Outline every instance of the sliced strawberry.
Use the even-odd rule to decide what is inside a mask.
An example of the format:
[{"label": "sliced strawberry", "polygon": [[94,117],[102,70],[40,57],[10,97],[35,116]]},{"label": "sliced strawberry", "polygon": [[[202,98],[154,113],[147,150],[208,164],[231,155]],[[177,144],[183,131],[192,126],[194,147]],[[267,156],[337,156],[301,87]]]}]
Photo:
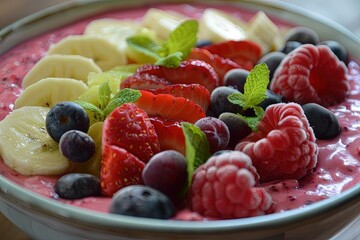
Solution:
[{"label": "sliced strawberry", "polygon": [[210,52],[214,54],[218,55],[224,58],[228,58],[232,60],[242,66],[247,70],[251,70],[261,57],[262,51],[261,47],[257,44],[251,41],[245,40],[239,41],[228,41],[214,44],[203,47]]},{"label": "sliced strawberry", "polygon": [[160,117],[150,117],[150,119],[154,126],[159,139],[161,150],[175,150],[185,155],[185,139],[181,125],[181,121],[171,120]]},{"label": "sliced strawberry", "polygon": [[155,89],[159,88],[164,87],[170,84],[170,82],[163,78],[156,76],[157,75],[144,74],[138,75],[140,74],[135,74],[131,76],[130,76],[122,81],[120,85],[121,89],[125,88],[140,89]]},{"label": "sliced strawberry", "polygon": [[176,97],[170,94],[158,94],[156,95],[148,91],[144,90],[140,90],[142,95],[135,103],[138,107],[144,110],[150,116],[161,116],[165,118],[176,120],[186,121],[194,124],[197,120],[206,116],[204,109],[191,100],[181,97]]},{"label": "sliced strawberry", "polygon": [[224,76],[229,70],[237,68],[242,68],[244,67],[240,65],[233,61],[228,58],[224,58],[212,53],[205,49],[201,48],[193,48],[189,55],[188,54],[188,59],[194,59],[201,60],[211,65],[215,70],[219,77],[219,85],[224,85],[223,80]]},{"label": "sliced strawberry", "polygon": [[206,88],[199,84],[173,84],[168,86],[161,88],[151,90],[147,90],[155,94],[170,94],[176,97],[183,97],[193,101],[194,102],[199,105],[206,111],[210,103],[210,94],[208,90]]},{"label": "sliced strawberry", "polygon": [[195,83],[200,84],[207,88],[210,92],[214,90],[219,84],[219,78],[213,67],[209,64],[203,61],[199,60],[191,60],[187,61],[183,61],[178,68],[171,68],[149,64],[141,66],[137,71],[137,74],[148,74],[155,75],[161,78],[164,78],[174,84],[190,84]]},{"label": "sliced strawberry", "polygon": [[133,103],[126,103],[116,108],[106,119],[104,123],[102,143],[105,144],[114,145],[125,149],[137,157],[142,161],[146,163],[153,155],[160,151],[160,144],[153,125],[150,120],[147,114],[144,110],[140,109]]},{"label": "sliced strawberry", "polygon": [[142,184],[142,179],[141,175],[145,164],[141,161],[135,156],[128,152],[124,149],[113,145],[103,144],[102,149],[101,172],[100,171],[101,190],[102,194],[106,196],[111,196],[120,189],[124,187],[129,185]]}]

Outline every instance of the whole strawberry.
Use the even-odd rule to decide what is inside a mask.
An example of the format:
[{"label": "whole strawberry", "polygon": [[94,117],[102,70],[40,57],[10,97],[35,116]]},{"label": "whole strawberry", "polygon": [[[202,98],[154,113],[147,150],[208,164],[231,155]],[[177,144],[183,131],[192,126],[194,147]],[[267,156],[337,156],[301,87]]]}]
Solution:
[{"label": "whole strawberry", "polygon": [[207,218],[215,218],[226,219],[241,218],[253,216],[263,215],[272,211],[273,207],[273,202],[271,196],[264,188],[256,187],[259,177],[248,155],[238,151],[223,151],[209,158],[207,162],[200,166],[195,172],[193,176],[193,182],[190,190],[191,206],[192,210]]},{"label": "whole strawberry", "polygon": [[304,44],[292,51],[280,64],[274,74],[270,87],[274,92],[283,96],[286,101],[292,101],[301,104],[312,103],[316,103],[325,107],[334,105],[344,100],[349,91],[349,83],[347,79],[347,69],[344,63],[337,58],[335,54],[331,51],[329,47],[322,45],[317,46],[309,44]]},{"label": "whole strawberry", "polygon": [[280,103],[271,105],[266,110],[264,116],[258,125],[258,130],[252,133],[242,140],[236,145],[235,149],[243,152],[249,155],[260,176],[260,182],[266,182],[274,180],[292,178],[298,180],[313,170],[317,163],[317,156],[318,150],[314,133],[308,122],[300,105],[293,103]]}]

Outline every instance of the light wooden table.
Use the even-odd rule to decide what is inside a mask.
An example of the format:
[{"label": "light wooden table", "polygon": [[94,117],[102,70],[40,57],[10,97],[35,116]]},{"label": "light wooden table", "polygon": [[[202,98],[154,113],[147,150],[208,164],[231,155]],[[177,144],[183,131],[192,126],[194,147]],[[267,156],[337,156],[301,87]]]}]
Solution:
[{"label": "light wooden table", "polygon": [[[360,36],[360,14],[358,14],[358,9],[360,9],[360,1],[356,0],[344,0],[340,1],[336,0],[321,0],[313,1],[293,0],[289,0],[285,2],[293,3],[321,14],[338,22]],[[9,0],[11,1],[4,0],[0,0],[0,28],[22,17],[34,12],[59,3],[66,2],[72,0]],[[5,240],[31,240],[27,236],[10,222],[2,215],[0,213],[0,238]],[[360,222],[359,218],[358,222]]]}]

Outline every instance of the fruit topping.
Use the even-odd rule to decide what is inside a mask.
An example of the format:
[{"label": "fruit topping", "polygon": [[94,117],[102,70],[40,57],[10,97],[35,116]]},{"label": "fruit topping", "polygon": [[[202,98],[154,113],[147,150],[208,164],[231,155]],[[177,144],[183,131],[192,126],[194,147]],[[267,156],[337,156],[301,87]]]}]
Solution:
[{"label": "fruit topping", "polygon": [[190,193],[192,210],[206,217],[226,219],[239,218],[262,215],[271,212],[273,204],[271,196],[265,189],[257,186],[259,177],[250,157],[243,153],[238,151],[226,151],[209,158],[207,162],[199,167],[195,172],[193,178],[193,182]]},{"label": "fruit topping", "polygon": [[183,155],[176,151],[172,150],[167,150],[156,154],[152,157],[146,165],[142,173],[142,177],[144,184],[150,187],[157,189],[171,198],[179,196],[183,190],[186,185],[187,181],[187,166],[186,159]]},{"label": "fruit topping", "polygon": [[267,65],[270,72],[269,74],[270,82],[272,78],[275,71],[279,65],[281,61],[285,58],[286,54],[282,53],[283,52],[273,51],[275,52],[271,52],[264,55],[260,58],[257,64],[265,63]]},{"label": "fruit topping", "polygon": [[138,107],[142,109],[150,116],[159,116],[170,119],[175,120],[187,121],[191,123],[195,122],[206,115],[204,109],[192,101],[183,97],[176,97],[170,94],[154,94],[148,91],[144,90],[140,90],[141,96],[135,103]]},{"label": "fruit topping", "polygon": [[124,149],[146,163],[153,155],[160,151],[160,146],[155,129],[146,112],[132,103],[126,103],[114,109],[106,119],[104,123],[103,138],[103,144],[117,146]]},{"label": "fruit topping", "polygon": [[311,103],[317,103],[325,107],[337,104],[338,103],[345,99],[349,91],[349,83],[347,77],[347,69],[343,62],[340,61],[327,46],[320,45],[316,46],[310,44],[306,44],[299,47],[288,55],[281,63],[274,74],[270,87],[274,92],[283,96],[286,101],[293,101],[300,104]]},{"label": "fruit topping", "polygon": [[313,103],[307,103],[309,104],[302,105],[302,107],[311,127],[312,127],[316,138],[319,139],[331,139],[339,135],[341,131],[338,120],[334,113],[327,109],[317,104]]},{"label": "fruit topping", "polygon": [[126,88],[139,89],[155,89],[165,87],[170,84],[170,82],[163,78],[159,77],[155,75],[147,74],[135,74],[128,77],[124,80],[121,82],[120,87],[122,89]]},{"label": "fruit topping", "polygon": [[209,143],[210,147],[210,153],[214,153],[218,151],[226,149],[228,146],[229,141],[230,137],[230,133],[228,128],[226,124],[217,118],[213,117],[204,117],[206,118],[199,119],[194,125],[200,128],[205,134]]},{"label": "fruit topping", "polygon": [[149,218],[164,219],[168,219],[174,215],[175,211],[174,207],[170,199],[164,194],[157,190],[147,186],[138,185],[134,186],[129,186],[122,189],[117,192],[112,199],[109,211],[111,213],[131,216]]},{"label": "fruit topping", "polygon": [[100,182],[99,178],[90,174],[78,173],[69,173],[59,178],[56,182],[54,189],[55,193],[61,198],[66,199],[78,199],[87,197],[92,196],[100,196],[101,191],[100,190]]},{"label": "fruit topping", "polygon": [[59,102],[54,107],[50,109],[46,117],[46,129],[48,133],[54,141],[59,142],[62,135],[66,132],[70,130],[78,130],[86,133],[88,131],[90,123],[89,118],[86,112],[82,107],[77,104],[73,102]]},{"label": "fruit topping", "polygon": [[88,160],[92,157],[95,152],[95,148],[96,148],[94,140],[86,133],[76,130],[69,130],[62,135],[59,142],[59,148],[62,155],[68,159],[74,162],[84,162]]},{"label": "fruit topping", "polygon": [[211,112],[215,115],[213,116],[217,117],[222,113],[226,112],[239,113],[242,111],[242,107],[236,104],[231,103],[228,99],[228,96],[235,93],[240,93],[239,91],[233,88],[225,86],[220,86],[222,87],[217,87],[211,94],[211,102],[210,107],[211,105]]},{"label": "fruit topping", "polygon": [[313,131],[300,105],[293,103],[282,103],[271,105],[266,109],[263,117],[257,126],[258,131],[252,133],[238,143],[235,149],[243,152],[249,155],[260,176],[260,181],[263,182],[288,178],[299,179],[305,176],[306,174],[311,173],[317,162],[317,153],[318,149]]},{"label": "fruit topping", "polygon": [[242,69],[232,69],[227,72],[224,77],[224,85],[227,86],[232,87],[236,89],[242,93],[244,93],[244,86],[247,78],[250,72],[248,70]]},{"label": "fruit topping", "polygon": [[295,41],[287,41],[281,49],[280,51],[284,53],[284,54],[288,54],[289,53],[298,47],[302,45],[302,43]]},{"label": "fruit topping", "polygon": [[325,45],[329,47],[332,51],[338,58],[339,60],[345,62],[343,63],[348,64],[349,60],[349,55],[347,51],[344,46],[339,43],[339,42],[331,40],[326,40],[328,41],[323,41],[317,44],[320,45]]},{"label": "fruit topping", "polygon": [[102,195],[112,197],[114,193],[120,189],[130,185],[143,184],[141,174],[145,164],[141,161],[135,156],[124,149],[116,146],[103,143],[102,148],[102,155],[100,176],[101,184],[101,189]]},{"label": "fruit topping", "polygon": [[284,37],[285,42],[294,41],[300,42],[302,44],[310,44],[317,45],[315,44],[319,43],[319,37],[315,31],[310,28],[302,26],[292,27],[288,32],[287,31]]}]

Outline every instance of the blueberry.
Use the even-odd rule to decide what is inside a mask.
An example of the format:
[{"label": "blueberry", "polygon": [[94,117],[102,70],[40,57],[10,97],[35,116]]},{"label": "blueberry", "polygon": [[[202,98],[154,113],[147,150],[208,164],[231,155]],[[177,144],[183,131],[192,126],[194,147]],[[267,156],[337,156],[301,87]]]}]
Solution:
[{"label": "blueberry", "polygon": [[282,49],[280,51],[284,53],[285,54],[287,54],[291,52],[295,49],[301,45],[303,45],[299,42],[295,41],[287,41],[284,45]]},{"label": "blueberry", "polygon": [[267,96],[267,98],[260,103],[259,106],[263,108],[265,110],[269,105],[274,104],[275,104],[283,102],[283,96],[279,95],[280,94],[275,94],[272,90],[268,89],[267,89],[265,93]]},{"label": "blueberry", "polygon": [[319,37],[315,31],[307,27],[299,26],[291,29],[284,35],[285,42],[292,41],[296,41],[301,43],[302,44],[311,44],[315,45],[319,43]]},{"label": "blueberry", "polygon": [[228,147],[231,149],[233,149],[237,143],[251,133],[252,131],[251,129],[243,118],[238,115],[233,113],[225,112],[220,115],[219,118],[222,121],[226,124],[228,128],[230,133],[230,137]]},{"label": "blueberry", "polygon": [[226,112],[240,113],[242,111],[242,107],[236,104],[231,103],[228,99],[228,96],[233,93],[239,93],[239,91],[233,88],[224,86],[220,86],[215,89],[211,94],[211,110],[213,113],[215,117],[219,116],[221,113]]},{"label": "blueberry", "polygon": [[152,187],[162,192],[168,196],[172,198],[177,196],[183,189],[187,181],[187,162],[185,157],[180,153],[176,151],[172,150],[165,150],[154,155],[145,166],[142,173],[142,178],[146,186]]},{"label": "blueberry", "polygon": [[324,45],[329,47],[332,51],[338,58],[339,60],[344,62],[346,65],[348,62],[348,53],[344,46],[342,45],[338,42],[330,40],[326,41],[324,41],[319,43],[318,45]]},{"label": "blueberry", "polygon": [[147,186],[139,185],[130,185],[119,190],[113,197],[111,201],[110,206],[109,212],[112,213],[131,216],[149,218],[164,219],[168,219],[173,216],[175,211],[174,206],[170,199],[166,195],[155,189]]},{"label": "blueberry", "polygon": [[88,160],[92,157],[95,152],[96,147],[93,139],[86,133],[76,130],[69,130],[61,136],[59,143],[59,149],[63,156],[74,162],[83,162]]},{"label": "blueberry", "polygon": [[274,51],[266,54],[262,57],[261,57],[257,63],[259,64],[264,63],[268,66],[269,72],[269,79],[271,80],[275,71],[279,65],[286,55],[285,53],[281,52]]},{"label": "blueberry", "polygon": [[209,40],[199,40],[198,42],[197,40],[196,47],[199,48],[211,45],[213,42]]},{"label": "blueberry", "polygon": [[319,139],[331,139],[337,136],[338,136],[341,131],[338,120],[334,113],[318,104],[313,103],[309,103],[302,106],[302,107],[311,127],[312,127],[316,138]]},{"label": "blueberry", "polygon": [[231,69],[233,70],[229,70],[224,76],[224,85],[232,87],[236,89],[242,93],[244,93],[244,86],[247,78],[250,72],[244,69]]},{"label": "blueberry", "polygon": [[82,107],[77,104],[73,102],[60,102],[50,109],[46,117],[46,129],[51,138],[58,143],[64,133],[70,130],[78,130],[83,132],[87,132],[89,128],[90,123],[89,118],[86,112]]},{"label": "blueberry", "polygon": [[99,196],[101,192],[100,187],[100,182],[99,178],[95,176],[90,174],[80,173],[72,173],[65,175],[58,179],[56,183],[54,188],[55,192],[60,198],[67,199],[78,199],[91,196]]}]

